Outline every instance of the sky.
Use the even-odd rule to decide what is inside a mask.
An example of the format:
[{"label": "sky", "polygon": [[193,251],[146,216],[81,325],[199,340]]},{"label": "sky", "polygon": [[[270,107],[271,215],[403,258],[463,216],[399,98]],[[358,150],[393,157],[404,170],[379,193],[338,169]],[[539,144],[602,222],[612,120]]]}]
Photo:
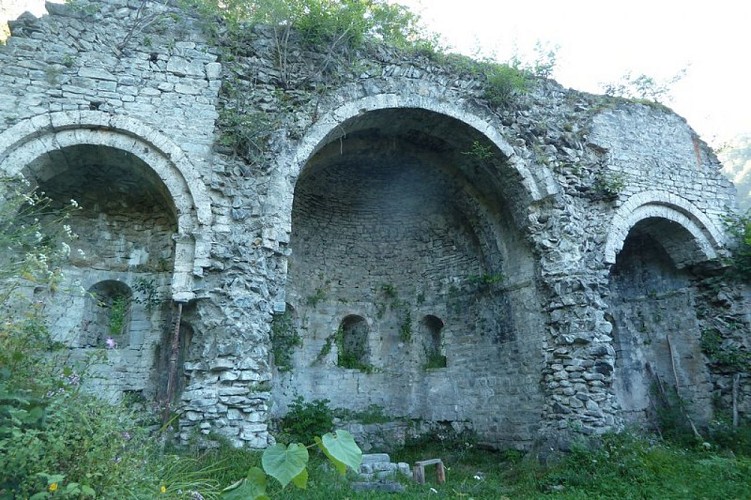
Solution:
[{"label": "sky", "polygon": [[748,55],[751,44],[751,3],[747,0],[720,0],[692,2],[668,0],[631,0],[627,1],[587,0],[394,0],[421,14],[429,28],[440,33],[457,52],[473,56],[481,47],[480,54],[494,56],[500,62],[509,61],[515,54],[527,61],[535,61],[535,44],[558,49],[556,66],[551,76],[564,86],[595,93],[602,93],[602,83],[617,82],[629,71],[633,75],[645,74],[659,81],[667,81],[685,69],[685,77],[673,85],[672,101],[664,103],[686,119],[702,138],[714,146],[718,146],[741,134],[751,134],[751,62]]},{"label": "sky", "polygon": [[[751,0],[680,1],[676,0],[631,0],[627,1],[587,0],[388,0],[406,5],[421,15],[430,29],[441,34],[445,42],[458,52],[473,56],[490,56],[503,63],[517,55],[524,61],[532,62],[536,59],[535,44],[557,49],[556,65],[552,76],[564,86],[594,93],[602,93],[602,84],[618,82],[628,71],[633,75],[645,74],[658,81],[666,81],[685,69],[685,76],[672,86],[672,100],[664,103],[686,119],[705,141],[718,148],[739,135],[751,135],[751,69],[749,59],[751,44]],[[42,0],[0,0],[0,12],[23,5],[38,14],[44,10]]]}]

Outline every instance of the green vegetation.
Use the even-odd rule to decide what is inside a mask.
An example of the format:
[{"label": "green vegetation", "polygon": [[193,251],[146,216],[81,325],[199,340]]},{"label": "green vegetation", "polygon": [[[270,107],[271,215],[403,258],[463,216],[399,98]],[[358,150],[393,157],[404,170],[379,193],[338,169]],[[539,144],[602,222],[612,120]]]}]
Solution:
[{"label": "green vegetation", "polygon": [[[362,361],[366,354],[366,347],[364,343],[353,343],[349,349],[345,348],[344,330],[340,327],[335,333],[333,337],[337,347],[337,366],[348,369],[355,369],[367,373],[372,373],[375,368],[371,365]],[[325,350],[328,345],[330,351],[330,345],[327,338],[327,343],[324,347]]]},{"label": "green vegetation", "polygon": [[279,424],[282,440],[291,443],[301,443],[309,440],[311,436],[324,434],[333,430],[333,422],[334,416],[332,411],[329,406],[329,400],[325,399],[317,399],[307,403],[301,396],[297,396],[290,405],[287,414],[280,420]]},{"label": "green vegetation", "polygon": [[608,172],[600,172],[596,175],[593,186],[593,198],[608,201],[613,201],[617,199],[619,194],[622,192],[626,185],[626,178],[624,173],[607,171]]},{"label": "green vegetation", "polygon": [[132,288],[136,295],[132,298],[132,302],[145,305],[147,311],[152,311],[155,307],[164,302],[164,299],[158,291],[156,283],[153,279],[148,279],[140,277],[135,280]]},{"label": "green vegetation", "polygon": [[607,96],[624,98],[647,104],[664,104],[670,101],[670,94],[672,87],[684,77],[686,73],[685,68],[670,78],[663,81],[659,81],[654,78],[644,74],[634,75],[630,72],[625,73],[618,82],[602,84],[603,91]]},{"label": "green vegetation", "polygon": [[732,343],[726,343],[719,330],[715,328],[708,328],[702,331],[701,340],[701,345],[702,351],[707,357],[712,364],[730,372],[745,372],[751,370],[751,353],[738,347]]},{"label": "green vegetation", "polygon": [[317,288],[314,294],[311,295],[306,298],[306,304],[311,307],[315,308],[318,304],[320,302],[326,298],[326,291],[322,288]]},{"label": "green vegetation", "polygon": [[302,346],[302,339],[299,335],[294,325],[292,315],[288,310],[281,314],[276,315],[272,318],[271,331],[271,336],[272,350],[274,357],[274,362],[278,370],[283,371],[288,371],[292,369],[292,355],[295,348]]},{"label": "green vegetation", "polygon": [[[436,433],[411,442],[405,447],[391,454],[392,460],[410,463],[439,456],[446,466],[446,484],[436,484],[432,471],[426,474],[427,484],[419,485],[404,477],[400,479],[406,491],[400,494],[369,492],[352,493],[348,480],[326,465],[328,461],[322,453],[314,452],[309,455],[307,490],[286,490],[276,483],[268,485],[266,491],[271,499],[367,498],[423,499],[427,497],[491,499],[516,498],[549,498],[573,499],[596,498],[747,498],[751,488],[751,448],[742,449],[700,445],[683,447],[650,436],[642,437],[627,433],[603,436],[599,446],[592,448],[576,445],[566,454],[544,466],[532,456],[513,450],[498,452],[481,449],[471,434],[454,435]],[[205,469],[214,466],[210,479],[224,486],[246,475],[250,467],[261,467],[261,453],[244,450],[236,450],[223,446],[215,450],[204,452],[193,465]]]},{"label": "green vegetation", "polygon": [[412,338],[412,319],[410,310],[405,307],[402,315],[401,322],[399,328],[399,336],[401,341],[407,343],[411,342]]},{"label": "green vegetation", "polygon": [[505,280],[505,276],[501,273],[495,273],[493,274],[485,273],[481,275],[473,275],[469,276],[468,280],[471,284],[488,286],[503,282]]},{"label": "green vegetation", "polygon": [[[384,297],[385,301],[376,303],[376,315],[378,319],[382,319],[385,315],[386,311],[390,309],[398,315],[399,323],[399,337],[401,341],[407,343],[411,342],[413,336],[412,327],[412,317],[409,308],[409,303],[405,300],[400,300],[398,292],[394,284],[382,284],[380,290]],[[424,302],[424,294],[422,298]]]},{"label": "green vegetation", "polygon": [[355,411],[339,408],[332,410],[334,416],[340,419],[350,421],[355,421],[362,424],[370,424],[387,423],[396,420],[396,418],[388,415],[384,412],[384,408],[376,404],[370,404],[365,410],[359,411]]},{"label": "green vegetation", "polygon": [[[146,431],[152,423],[123,406],[111,405],[81,391],[80,387],[87,374],[88,361],[72,365],[67,350],[51,339],[44,317],[44,304],[74,291],[59,289],[62,278],[61,265],[71,250],[67,243],[73,235],[63,222],[68,211],[78,208],[76,204],[56,211],[50,200],[36,194],[26,192],[23,181],[7,179],[0,211],[0,239],[7,252],[3,252],[0,281],[0,471],[0,498],[121,498],[126,497],[147,498],[156,496],[175,469],[176,457],[162,453],[156,439]],[[182,497],[199,488],[199,482],[190,483],[191,474],[181,476]],[[210,483],[200,482],[200,489],[210,498],[212,490]],[[167,498],[179,498],[175,491],[167,489]],[[31,287],[35,290],[33,297],[23,291]]]},{"label": "green vegetation", "polygon": [[528,89],[530,81],[530,75],[517,65],[511,64],[489,64],[485,72],[486,78],[486,86],[484,94],[485,99],[492,105],[498,107],[507,107],[516,95],[525,93]]},{"label": "green vegetation", "polygon": [[122,334],[130,307],[131,301],[129,297],[122,295],[118,295],[113,298],[109,306],[109,319],[108,326],[110,334],[114,336]]},{"label": "green vegetation", "polygon": [[462,154],[466,155],[481,161],[491,159],[494,157],[493,149],[492,145],[485,145],[479,141],[475,140],[468,151],[462,152]]},{"label": "green vegetation", "polygon": [[427,353],[427,357],[426,361],[423,366],[423,369],[427,370],[443,368],[447,367],[447,360],[446,356],[438,352],[432,350]]},{"label": "green vegetation", "polygon": [[751,211],[731,218],[729,218],[725,221],[728,231],[736,238],[736,245],[733,251],[730,263],[733,268],[732,277],[745,283],[751,283]]}]

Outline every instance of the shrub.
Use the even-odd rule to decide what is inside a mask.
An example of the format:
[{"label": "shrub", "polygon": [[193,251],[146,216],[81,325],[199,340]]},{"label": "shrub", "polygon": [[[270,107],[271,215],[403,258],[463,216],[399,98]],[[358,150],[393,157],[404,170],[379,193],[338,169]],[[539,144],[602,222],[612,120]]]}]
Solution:
[{"label": "shrub", "polygon": [[324,399],[316,399],[311,402],[307,402],[299,395],[292,403],[287,414],[281,419],[280,423],[281,431],[285,434],[286,440],[291,443],[306,443],[314,436],[322,435],[332,430],[333,426],[333,413],[328,405],[330,400]]},{"label": "shrub", "polygon": [[504,107],[510,105],[513,96],[526,92],[529,85],[529,77],[527,73],[517,65],[513,64],[490,64],[486,65],[486,84],[484,94],[485,99],[492,105],[498,107]]}]

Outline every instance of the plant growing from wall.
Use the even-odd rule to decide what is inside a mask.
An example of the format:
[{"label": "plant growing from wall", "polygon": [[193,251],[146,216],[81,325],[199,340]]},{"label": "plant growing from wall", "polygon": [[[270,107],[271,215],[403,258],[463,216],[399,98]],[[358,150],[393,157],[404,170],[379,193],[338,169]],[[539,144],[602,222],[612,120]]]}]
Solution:
[{"label": "plant growing from wall", "polygon": [[517,61],[513,61],[508,64],[486,63],[485,78],[485,87],[483,97],[492,105],[496,107],[503,108],[511,104],[514,97],[527,92],[530,84],[530,77],[528,73],[522,69]]},{"label": "plant growing from wall", "polygon": [[731,373],[745,372],[751,370],[751,353],[730,342],[726,342],[721,333],[717,328],[705,328],[701,334],[701,347],[702,351],[707,357],[711,363]]},{"label": "plant growing from wall", "polygon": [[126,322],[131,303],[131,299],[124,295],[118,295],[113,297],[109,306],[108,328],[111,335],[119,335],[123,332]]},{"label": "plant growing from wall", "polygon": [[288,310],[283,313],[273,316],[271,326],[271,335],[272,351],[274,358],[274,362],[278,370],[283,372],[293,369],[292,356],[295,348],[302,346],[302,340],[295,328],[292,315]]},{"label": "plant growing from wall", "polygon": [[314,293],[306,298],[306,304],[311,307],[315,308],[322,300],[325,300],[327,295],[325,289],[321,288],[317,288]]},{"label": "plant growing from wall", "polygon": [[135,281],[132,288],[136,295],[131,298],[134,303],[143,304],[149,312],[164,301],[164,299],[158,291],[156,283],[153,279],[139,278],[138,277]]},{"label": "plant growing from wall", "polygon": [[266,150],[270,132],[275,126],[270,115],[260,111],[253,111],[253,105],[249,101],[249,96],[238,90],[228,81],[222,85],[222,91],[226,99],[225,105],[220,108],[217,126],[221,132],[219,143],[223,146],[230,149],[232,153],[246,160],[249,165],[258,165],[261,161]]},{"label": "plant growing from wall", "polygon": [[342,408],[333,409],[333,415],[337,418],[348,421],[356,421],[364,425],[373,424],[379,424],[393,422],[397,417],[387,415],[383,407],[377,404],[371,404],[363,410],[358,411]]},{"label": "plant growing from wall", "polygon": [[431,350],[426,353],[426,360],[423,366],[423,369],[428,370],[444,368],[447,366],[447,361],[446,356],[436,351]]},{"label": "plant growing from wall", "polygon": [[405,308],[401,319],[400,328],[400,339],[402,342],[409,343],[412,339],[412,321],[411,312]]},{"label": "plant growing from wall", "polygon": [[477,140],[474,140],[469,150],[462,152],[462,154],[470,157],[480,161],[483,161],[491,159],[494,157],[493,148],[490,144],[484,144]]},{"label": "plant growing from wall", "polygon": [[399,321],[399,337],[401,341],[407,343],[412,340],[412,320],[411,313],[409,309],[409,304],[405,301],[399,299],[398,292],[396,288],[393,284],[387,283],[381,285],[380,290],[386,301],[376,303],[376,314],[379,319],[383,318],[387,309],[389,309],[397,314]]},{"label": "plant growing from wall", "polygon": [[669,79],[661,81],[657,80],[653,77],[643,74],[634,75],[630,71],[625,73],[618,82],[614,82],[601,84],[604,94],[608,96],[629,99],[646,104],[662,103],[663,104],[670,101],[670,95],[673,86],[686,76],[686,69],[684,68]]},{"label": "plant growing from wall", "polygon": [[505,276],[501,273],[484,273],[481,275],[469,275],[468,280],[469,284],[477,288],[478,291],[486,291],[490,290],[493,285],[500,284],[505,280]]},{"label": "plant growing from wall", "polygon": [[372,373],[374,369],[372,365],[364,361],[366,357],[366,350],[365,339],[352,339],[356,341],[348,341],[344,336],[351,335],[358,335],[358,332],[354,331],[346,332],[344,326],[340,326],[333,336],[333,341],[337,347],[337,366],[342,368],[359,370],[365,373]]},{"label": "plant growing from wall", "polygon": [[618,172],[607,171],[605,172],[598,172],[595,176],[593,187],[593,199],[596,199],[606,201],[615,201],[626,186],[626,178],[625,174]]}]

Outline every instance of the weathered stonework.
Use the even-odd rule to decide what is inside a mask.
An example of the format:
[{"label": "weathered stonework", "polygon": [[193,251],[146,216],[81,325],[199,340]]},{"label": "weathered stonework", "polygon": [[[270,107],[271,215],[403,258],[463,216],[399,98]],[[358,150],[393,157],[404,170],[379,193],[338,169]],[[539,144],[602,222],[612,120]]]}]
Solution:
[{"label": "weathered stonework", "polygon": [[[0,50],[0,170],[25,175],[61,203],[76,198],[84,207],[71,222],[84,255],[74,256],[66,273],[69,284],[113,298],[122,294],[135,298],[117,349],[104,350],[106,314],[79,295],[50,309],[53,331],[78,356],[101,349],[109,359],[96,369],[96,385],[115,398],[132,391],[150,399],[164,399],[165,362],[177,304],[181,303],[181,434],[219,432],[237,444],[264,448],[270,441],[269,424],[297,396],[329,399],[332,406],[360,412],[375,404],[397,420],[446,424],[475,431],[482,440],[497,446],[529,447],[537,440],[577,434],[593,435],[646,421],[653,375],[677,388],[699,423],[712,417],[711,397],[728,402],[728,375],[714,372],[701,351],[701,334],[720,310],[747,329],[746,300],[729,287],[718,302],[707,289],[730,244],[722,221],[735,205],[733,185],[721,175],[717,158],[682,119],[665,108],[578,93],[541,79],[504,109],[487,105],[482,78],[378,46],[361,52],[356,65],[342,65],[335,74],[321,70],[322,55],[295,44],[283,69],[275,63],[273,35],[262,27],[249,29],[241,53],[219,60],[226,48],[205,38],[198,19],[154,4],[149,12],[161,21],[141,26],[137,2],[110,0],[91,12],[53,4],[45,18],[23,17],[11,25],[13,35]],[[290,370],[282,370],[273,359],[272,318],[288,317],[285,333],[300,340],[289,344]],[[224,125],[230,119],[261,130],[239,147]],[[743,417],[751,413],[748,374],[743,375],[739,400]],[[143,282],[164,300],[147,308]]]}]

